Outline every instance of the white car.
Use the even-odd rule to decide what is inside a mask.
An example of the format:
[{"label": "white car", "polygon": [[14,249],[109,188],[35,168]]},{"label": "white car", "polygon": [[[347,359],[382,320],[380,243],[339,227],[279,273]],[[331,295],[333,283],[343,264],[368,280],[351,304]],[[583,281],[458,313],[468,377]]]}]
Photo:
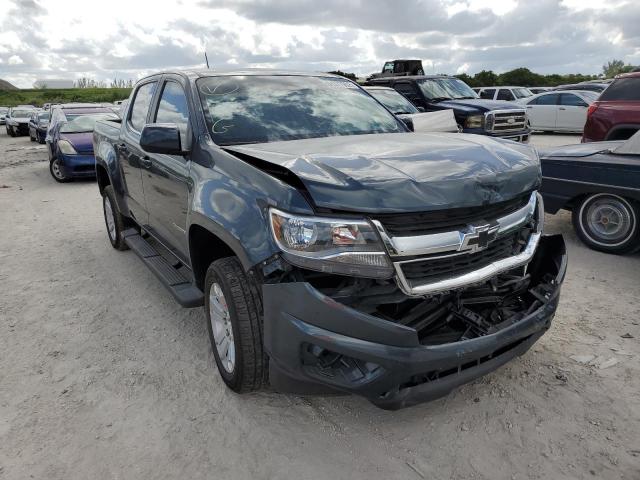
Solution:
[{"label": "white car", "polygon": [[524,99],[533,95],[533,94],[527,87],[509,86],[495,86],[489,87],[474,88],[473,90],[483,99],[494,100],[517,101]]},{"label": "white car", "polygon": [[530,126],[534,130],[571,132],[582,133],[586,120],[588,107],[598,98],[599,93],[590,91],[553,91],[541,93],[527,99],[523,102],[526,106]]}]

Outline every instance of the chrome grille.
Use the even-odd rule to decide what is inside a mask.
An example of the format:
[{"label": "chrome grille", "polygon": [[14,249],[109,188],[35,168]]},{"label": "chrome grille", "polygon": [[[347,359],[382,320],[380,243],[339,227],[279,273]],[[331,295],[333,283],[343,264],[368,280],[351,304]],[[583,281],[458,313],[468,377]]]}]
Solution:
[{"label": "chrome grille", "polygon": [[487,131],[494,133],[504,133],[524,130],[526,127],[526,111],[523,109],[517,109],[513,110],[499,110],[488,112],[485,116],[485,127]]}]

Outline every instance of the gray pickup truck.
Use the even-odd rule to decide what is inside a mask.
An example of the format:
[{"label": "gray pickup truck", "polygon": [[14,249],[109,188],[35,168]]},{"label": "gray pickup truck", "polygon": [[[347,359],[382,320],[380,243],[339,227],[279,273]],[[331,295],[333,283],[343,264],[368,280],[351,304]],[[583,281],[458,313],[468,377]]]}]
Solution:
[{"label": "gray pickup truck", "polygon": [[94,135],[97,176],[109,241],[118,250],[132,249],[184,307],[204,306],[213,353],[222,379],[235,392],[253,391],[269,384],[278,391],[305,392],[343,391],[361,395],[382,408],[395,409],[438,397],[524,353],[551,326],[566,268],[566,253],[562,236],[543,236],[543,204],[538,192],[542,172],[536,152],[526,145],[472,135],[411,133],[393,114],[354,82],[333,75],[264,71],[158,73],[137,82],[121,120],[97,122]]}]

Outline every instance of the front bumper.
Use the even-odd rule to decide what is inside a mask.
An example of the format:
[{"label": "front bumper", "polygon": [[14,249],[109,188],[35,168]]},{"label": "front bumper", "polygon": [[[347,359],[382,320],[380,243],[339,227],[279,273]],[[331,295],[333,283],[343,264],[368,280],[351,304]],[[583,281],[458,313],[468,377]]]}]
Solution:
[{"label": "front bumper", "polygon": [[28,123],[19,123],[15,124],[8,124],[9,127],[12,128],[17,135],[28,135],[29,131]]},{"label": "front bumper", "polygon": [[95,177],[96,173],[95,162],[95,158],[93,154],[87,154],[65,155],[58,152],[58,158],[60,167],[66,177],[74,178],[91,177]]},{"label": "front bumper", "polygon": [[[330,389],[362,395],[381,408],[396,409],[439,398],[459,386],[494,370],[515,357],[523,354],[549,328],[558,304],[560,288],[566,271],[567,257],[563,238],[557,235],[543,237],[528,270],[534,279],[540,279],[547,275],[553,276],[550,292],[541,306],[507,327],[487,335],[459,342],[429,346],[421,345],[414,329],[354,310],[322,294],[306,282],[263,285],[264,307],[264,338],[266,350],[270,357],[270,380],[276,390],[314,393],[322,384]],[[332,352],[341,357],[336,368],[328,370],[313,364],[308,354],[309,348]],[[416,377],[430,378],[420,382],[415,381]]]},{"label": "front bumper", "polygon": [[464,128],[463,133],[475,134],[488,136],[498,138],[511,140],[523,143],[528,143],[530,138],[531,131],[530,129],[526,129],[513,132],[489,132],[483,128]]}]

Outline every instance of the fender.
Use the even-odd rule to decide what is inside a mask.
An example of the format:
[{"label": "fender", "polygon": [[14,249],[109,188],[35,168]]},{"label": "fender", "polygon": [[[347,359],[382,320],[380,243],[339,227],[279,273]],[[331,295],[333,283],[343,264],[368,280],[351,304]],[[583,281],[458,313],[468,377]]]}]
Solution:
[{"label": "fender", "polygon": [[94,137],[95,146],[94,150],[95,154],[96,164],[102,166],[106,171],[109,177],[109,181],[113,188],[115,193],[117,205],[120,212],[129,212],[125,194],[124,182],[118,164],[117,153],[114,147],[110,142],[108,138],[102,135],[96,134]]}]

